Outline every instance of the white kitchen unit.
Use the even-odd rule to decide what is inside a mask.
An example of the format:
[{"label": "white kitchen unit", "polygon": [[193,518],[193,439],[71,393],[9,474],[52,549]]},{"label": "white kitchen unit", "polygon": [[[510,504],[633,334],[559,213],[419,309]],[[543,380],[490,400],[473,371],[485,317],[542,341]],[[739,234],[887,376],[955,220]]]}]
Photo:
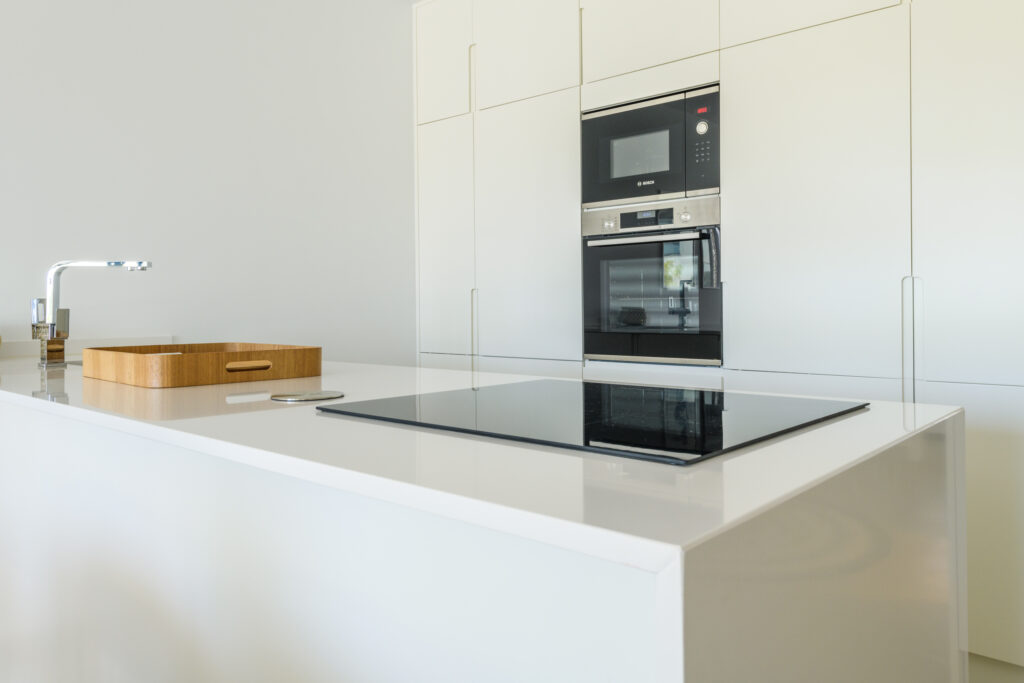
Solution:
[{"label": "white kitchen unit", "polygon": [[80,367],[60,371],[67,405],[38,398],[41,376],[31,358],[0,362],[0,630],[5,636],[0,678],[15,681],[276,681],[280,680],[654,682],[828,681],[832,683],[961,683],[963,662],[957,482],[962,461],[962,412],[955,408],[876,402],[864,410],[687,467],[676,466],[318,414],[313,406],[271,403],[268,393],[338,387],[352,401],[526,380],[521,376],[325,362],[323,377],[155,391],[82,378]]},{"label": "white kitchen unit", "polygon": [[475,277],[475,249],[473,187],[473,114],[461,116],[419,126],[417,132],[419,307],[419,349],[429,352],[467,354],[472,352],[471,310]]},{"label": "white kitchen unit", "polygon": [[645,99],[658,95],[693,89],[718,82],[719,78],[719,56],[716,51],[611,78],[584,84],[581,88],[581,106],[584,111]]},{"label": "white kitchen unit", "polygon": [[484,355],[569,360],[582,359],[580,184],[580,120],[578,87],[478,112],[476,123],[476,204],[478,353]]},{"label": "white kitchen unit", "polygon": [[470,46],[472,42],[472,11],[471,0],[429,0],[415,6],[416,55],[417,123],[423,123],[470,112]]},{"label": "white kitchen unit", "polygon": [[910,274],[910,168],[908,7],[902,6],[724,50],[721,54],[723,343],[726,368],[895,378],[902,376],[902,279]]},{"label": "white kitchen unit", "polygon": [[591,82],[717,50],[719,46],[718,24],[719,0],[633,0],[627,3],[616,0],[581,0],[582,20],[583,82]]},{"label": "white kitchen unit", "polygon": [[[1021,352],[1024,318],[1019,309],[1024,293],[1018,256],[1024,249],[1019,217],[1023,213],[1024,137],[1019,130],[1024,111],[1024,93],[1017,84],[1024,54],[1017,30],[1024,21],[1024,6],[1011,0],[964,4],[947,0],[915,0],[912,6],[912,108],[914,131],[913,228],[917,349],[916,368],[918,378],[929,381],[918,384],[917,399],[953,401],[967,410],[970,651],[1024,667],[1024,462],[1024,359]],[[972,107],[983,110],[983,125],[962,127]],[[1024,680],[1024,670],[1018,669],[1018,680]]]},{"label": "white kitchen unit", "polygon": [[913,4],[913,205],[914,271],[919,278],[917,375],[923,380],[1024,385],[1024,356],[1021,352],[1024,324],[1019,302],[1024,301],[1024,285],[1018,255],[1024,252],[1024,231],[1020,228],[1024,207],[1024,135],[1019,124],[1024,116],[1024,89],[1016,86],[1024,59],[1018,28],[1024,24],[1024,4],[1010,0],[964,3],[947,0],[922,0]]},{"label": "white kitchen unit", "polygon": [[1024,483],[1024,428],[1020,422],[1024,411],[1024,387],[997,386],[957,383],[917,382],[917,401],[952,403],[964,406],[966,418],[966,511],[968,547],[968,604],[969,648],[971,652],[1024,667],[1024,498],[1020,493]]},{"label": "white kitchen unit", "polygon": [[475,0],[473,13],[475,49],[474,55],[476,98],[477,108],[481,109],[580,85],[579,19],[579,0]]},{"label": "white kitchen unit", "polygon": [[900,4],[900,0],[720,0],[721,12],[721,39],[723,48],[776,35]]}]

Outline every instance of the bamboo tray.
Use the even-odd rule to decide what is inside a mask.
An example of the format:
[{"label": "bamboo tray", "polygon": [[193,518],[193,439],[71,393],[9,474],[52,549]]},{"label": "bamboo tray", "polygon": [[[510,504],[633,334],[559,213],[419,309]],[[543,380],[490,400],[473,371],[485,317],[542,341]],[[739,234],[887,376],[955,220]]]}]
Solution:
[{"label": "bamboo tray", "polygon": [[199,344],[157,345],[89,348],[83,349],[83,376],[146,388],[165,388],[318,376],[321,374],[321,347],[241,343],[207,343]]}]

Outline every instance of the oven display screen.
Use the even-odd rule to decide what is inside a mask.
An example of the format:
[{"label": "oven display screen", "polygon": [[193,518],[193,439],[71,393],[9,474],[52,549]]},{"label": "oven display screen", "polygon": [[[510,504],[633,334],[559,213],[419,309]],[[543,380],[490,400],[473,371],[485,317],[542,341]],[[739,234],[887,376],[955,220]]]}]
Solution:
[{"label": "oven display screen", "polygon": [[639,211],[620,214],[620,224],[622,228],[654,227],[673,224],[674,212],[670,207],[665,209],[656,209]]},{"label": "oven display screen", "polygon": [[666,129],[647,133],[612,139],[610,143],[611,178],[616,179],[640,175],[670,171],[670,132]]}]

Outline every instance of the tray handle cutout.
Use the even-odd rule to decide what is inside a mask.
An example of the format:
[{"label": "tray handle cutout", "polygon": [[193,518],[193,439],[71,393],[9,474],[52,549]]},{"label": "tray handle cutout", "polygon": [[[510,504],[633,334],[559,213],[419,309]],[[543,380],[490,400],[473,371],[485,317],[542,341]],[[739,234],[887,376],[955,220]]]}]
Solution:
[{"label": "tray handle cutout", "polygon": [[224,369],[228,372],[257,371],[268,370],[272,368],[272,362],[268,360],[255,360],[251,361],[236,361],[227,363]]}]

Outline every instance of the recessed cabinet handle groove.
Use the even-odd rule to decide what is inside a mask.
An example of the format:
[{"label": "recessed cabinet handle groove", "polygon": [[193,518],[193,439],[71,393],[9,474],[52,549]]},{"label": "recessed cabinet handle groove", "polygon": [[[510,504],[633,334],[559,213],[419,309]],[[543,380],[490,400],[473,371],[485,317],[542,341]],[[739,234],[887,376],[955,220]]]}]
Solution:
[{"label": "recessed cabinet handle groove", "polygon": [[478,290],[475,288],[470,289],[470,315],[471,313],[470,326],[471,341],[470,352],[471,355],[476,355],[478,342],[477,337],[476,314]]}]

